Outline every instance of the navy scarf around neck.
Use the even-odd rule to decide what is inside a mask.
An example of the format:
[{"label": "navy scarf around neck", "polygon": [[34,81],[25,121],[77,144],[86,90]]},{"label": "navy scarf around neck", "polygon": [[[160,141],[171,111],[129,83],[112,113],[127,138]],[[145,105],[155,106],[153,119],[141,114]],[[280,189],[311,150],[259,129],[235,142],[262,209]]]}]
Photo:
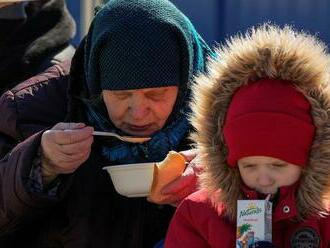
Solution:
[{"label": "navy scarf around neck", "polygon": [[[189,131],[190,127],[187,116],[188,114],[188,107],[187,107],[177,115],[177,118],[164,128],[153,135],[151,140],[142,144],[136,143],[129,143],[116,140],[110,143],[110,146],[104,145],[102,147],[102,155],[112,164],[124,164],[148,162],[156,162],[164,159],[169,151],[176,150],[180,144],[186,137]],[[112,123],[108,119],[104,117],[105,115],[101,113],[100,109],[89,104],[86,107],[87,118],[90,124],[94,126],[96,130],[105,130],[119,133],[119,130],[114,128]]]}]

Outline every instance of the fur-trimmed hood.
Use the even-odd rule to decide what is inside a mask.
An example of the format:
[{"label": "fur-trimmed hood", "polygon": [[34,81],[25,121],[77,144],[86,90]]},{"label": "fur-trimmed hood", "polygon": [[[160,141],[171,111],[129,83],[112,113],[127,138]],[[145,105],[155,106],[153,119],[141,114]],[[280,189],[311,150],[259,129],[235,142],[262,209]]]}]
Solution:
[{"label": "fur-trimmed hood", "polygon": [[229,167],[226,162],[227,151],[222,130],[228,107],[234,92],[249,81],[255,81],[261,78],[268,78],[292,81],[301,91],[309,101],[312,109],[311,113],[316,128],[314,141],[311,148],[309,164],[305,168],[301,177],[300,184],[297,194],[297,200],[298,218],[304,218],[311,215],[320,215],[328,213],[325,202],[330,200],[330,91],[329,84],[330,58],[326,51],[325,45],[314,37],[302,32],[298,32],[287,26],[282,29],[278,27],[267,24],[260,27],[251,29],[246,35],[232,38],[223,46],[219,47],[217,51],[219,60],[209,61],[209,74],[198,77],[194,86],[194,93],[192,106],[193,112],[191,119],[196,131],[192,137],[201,153],[201,163],[207,167],[201,177],[201,187],[207,189],[210,193],[219,192],[219,201],[227,203],[226,216],[235,221],[237,200],[243,198],[240,189],[241,182],[238,169]]},{"label": "fur-trimmed hood", "polygon": [[[14,33],[12,34],[11,41],[14,40],[17,44],[21,44],[15,40],[14,35],[21,34],[20,38],[24,37],[25,41],[28,45],[25,51],[23,60],[27,60],[31,63],[40,57],[44,56],[43,54],[49,53],[53,48],[67,45],[74,36],[76,32],[76,26],[72,16],[68,11],[65,0],[43,0],[45,1],[30,2],[26,8],[27,15],[27,19],[24,25]],[[38,28],[38,31],[33,30]]]},{"label": "fur-trimmed hood", "polygon": [[44,70],[53,64],[53,58],[61,60],[68,59],[72,57],[74,51],[73,47],[65,54],[60,58],[55,57],[71,45],[69,45],[76,31],[75,23],[66,6],[65,0],[44,0],[42,1],[35,1],[29,2],[25,9],[27,16],[26,20],[20,24],[8,23],[1,19],[0,25],[3,29],[0,33],[0,76],[1,80],[0,87],[0,92],[10,88],[19,82],[31,77]]}]

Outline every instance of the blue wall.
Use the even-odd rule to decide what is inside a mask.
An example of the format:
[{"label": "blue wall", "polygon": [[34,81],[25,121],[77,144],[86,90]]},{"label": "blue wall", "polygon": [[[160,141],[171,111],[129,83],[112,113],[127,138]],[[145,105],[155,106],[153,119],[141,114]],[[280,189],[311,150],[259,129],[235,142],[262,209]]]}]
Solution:
[{"label": "blue wall", "polygon": [[[217,42],[222,42],[231,35],[241,32],[244,33],[246,29],[254,25],[269,21],[279,25],[289,24],[293,25],[298,29],[302,29],[312,34],[316,34],[330,46],[330,0],[173,0],[171,1],[191,19],[196,28],[210,45],[214,45]],[[78,22],[80,17],[79,4],[79,0],[67,0],[68,7]],[[74,41],[78,44],[80,37],[79,32]]]},{"label": "blue wall", "polygon": [[80,21],[80,9],[79,0],[66,0],[67,6],[70,12],[76,21],[77,26],[76,29],[76,34],[73,40],[73,43],[76,45],[78,45],[81,37],[79,25],[80,25],[79,19]]},{"label": "blue wall", "polygon": [[208,43],[213,45],[214,43],[223,41],[230,36],[239,32],[244,33],[250,27],[266,22],[270,22],[282,26],[286,24],[294,25],[298,30],[302,29],[312,34],[315,34],[330,46],[330,0],[206,0],[202,1],[198,0],[173,0],[174,3],[189,17]]},{"label": "blue wall", "polygon": [[198,31],[201,35],[209,44],[213,44],[215,40],[218,41],[221,36],[221,30],[223,29],[220,24],[219,19],[221,7],[221,0],[172,0],[172,1],[182,12],[188,16]]},{"label": "blue wall", "polygon": [[224,28],[220,38],[221,40],[226,37],[239,31],[244,32],[247,28],[257,24],[269,21],[278,25],[282,26],[286,24],[294,25],[298,30],[304,30],[312,34],[315,34],[329,45],[330,43],[330,0],[226,0],[224,3],[222,12],[224,16],[222,19]]}]

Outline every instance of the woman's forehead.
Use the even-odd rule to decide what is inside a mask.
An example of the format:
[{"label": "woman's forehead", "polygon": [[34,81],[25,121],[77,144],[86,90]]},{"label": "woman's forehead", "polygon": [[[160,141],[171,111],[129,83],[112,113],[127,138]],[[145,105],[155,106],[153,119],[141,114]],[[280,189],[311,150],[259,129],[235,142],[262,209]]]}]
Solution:
[{"label": "woman's forehead", "polygon": [[147,88],[139,89],[121,90],[103,90],[103,93],[114,93],[112,94],[121,93],[132,93],[136,92],[145,93],[157,92],[161,92],[169,90],[176,89],[179,87],[177,86],[168,86],[166,87],[161,87]]},{"label": "woman's forehead", "polygon": [[0,4],[0,8],[4,7],[18,3],[23,2],[36,1],[38,0],[1,0]]}]

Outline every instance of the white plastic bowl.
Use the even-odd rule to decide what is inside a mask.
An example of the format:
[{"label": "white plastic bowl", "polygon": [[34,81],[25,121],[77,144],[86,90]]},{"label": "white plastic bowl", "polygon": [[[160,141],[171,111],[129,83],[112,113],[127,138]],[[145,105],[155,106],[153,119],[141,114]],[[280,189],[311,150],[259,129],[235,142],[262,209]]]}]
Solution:
[{"label": "white plastic bowl", "polygon": [[107,170],[111,178],[115,188],[118,193],[124,196],[129,197],[144,197],[148,195],[150,190],[153,178],[154,162],[150,163],[146,163],[130,164],[109,166],[102,168]]}]

